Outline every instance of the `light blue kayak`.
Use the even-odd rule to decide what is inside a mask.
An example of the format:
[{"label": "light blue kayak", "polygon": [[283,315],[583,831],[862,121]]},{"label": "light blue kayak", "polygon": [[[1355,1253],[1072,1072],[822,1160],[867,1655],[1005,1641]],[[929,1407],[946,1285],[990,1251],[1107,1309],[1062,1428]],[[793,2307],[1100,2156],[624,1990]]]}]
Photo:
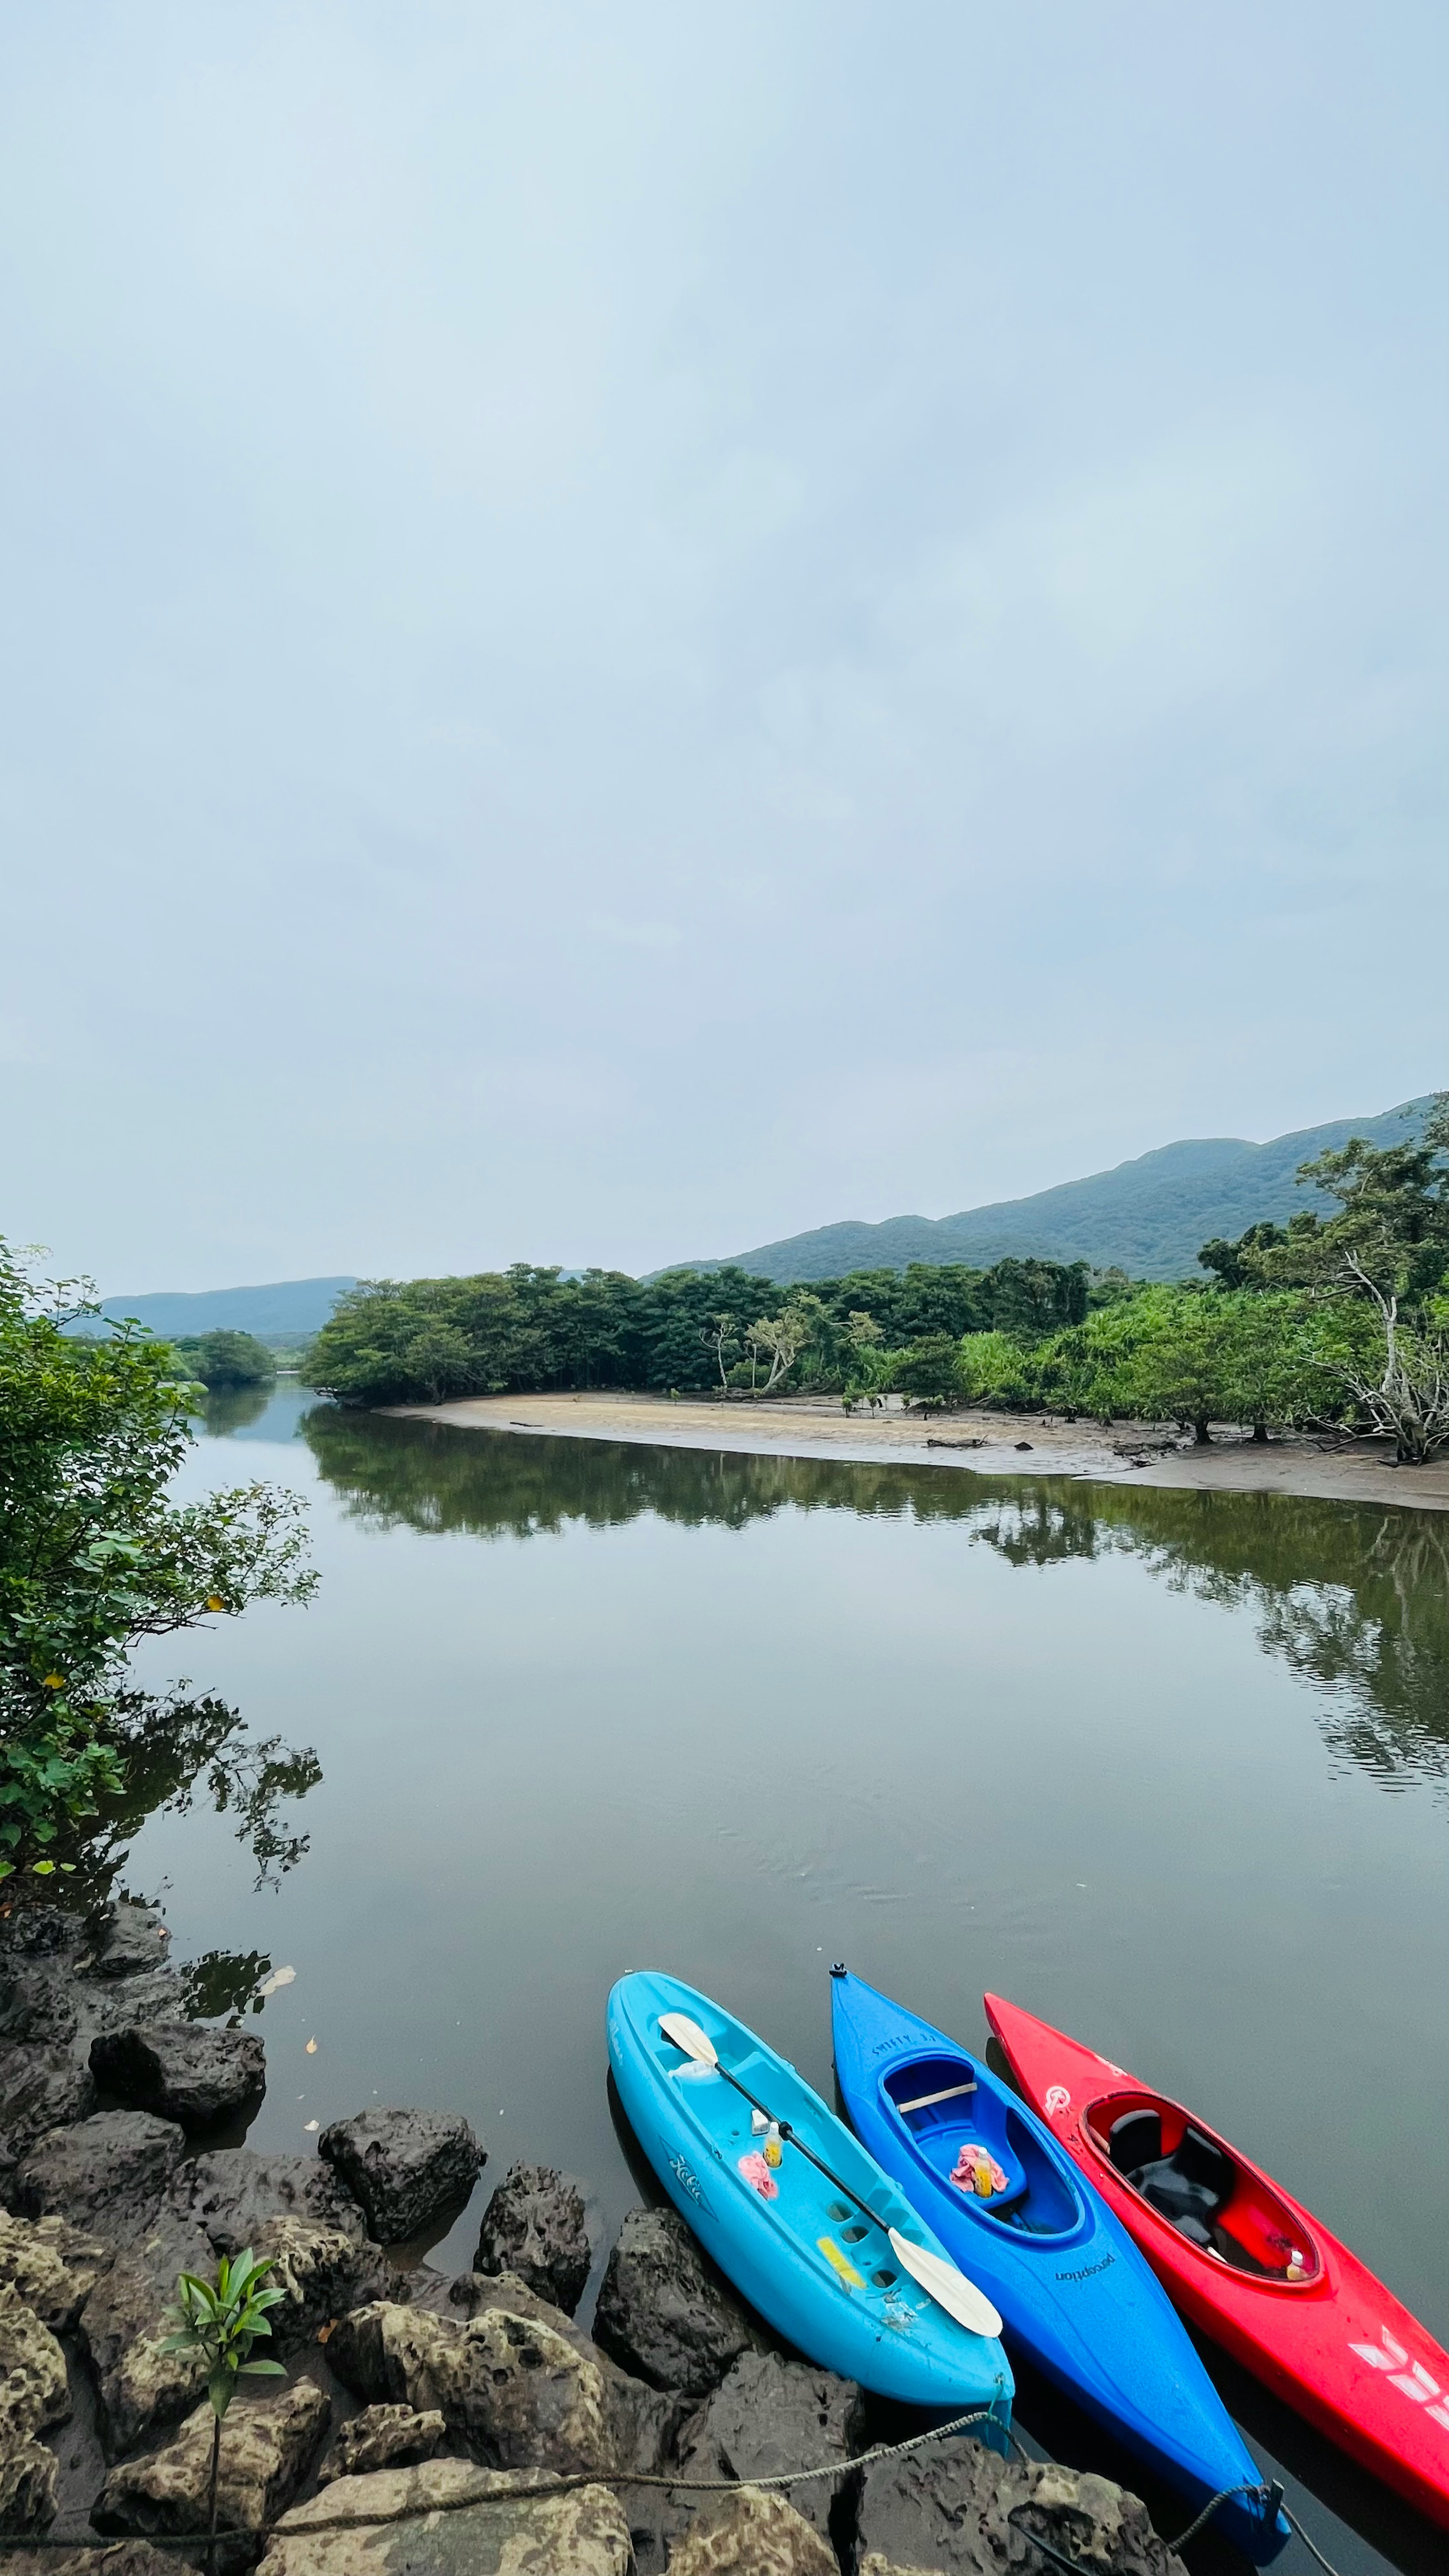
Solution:
[{"label": "light blue kayak", "polygon": [[[831,1970],[834,2058],[840,2093],[857,2133],[939,2236],[952,2258],[999,2309],[1010,2349],[1036,2366],[1198,2508],[1221,2490],[1257,2486],[1259,2473],[1166,2295],[1130,2236],[1043,2122],[982,2061],[839,1966]],[[1269,2561],[1290,2537],[1286,2521],[1255,2492],[1219,2507],[1219,2524],[1250,2559]]]},{"label": "light blue kayak", "polygon": [[[892,2228],[930,2257],[950,2259],[895,2184],[788,2063],[708,1997],[664,1974],[639,1972],[620,1979],[608,1999],[608,2046],[615,2083],[637,2140],[673,2201],[713,2260],[763,2318],[807,2358],[879,2394],[950,2416],[988,2408],[981,2435],[1001,2439],[1009,2425],[1013,2378],[999,2339],[968,2331],[904,2271],[888,2237]],[[660,2029],[664,2013],[684,2014],[704,2032],[725,2068],[839,2177],[871,2214],[869,2219],[787,2139],[772,2166],[764,2151],[775,2143],[752,2128],[752,2109],[721,2073],[696,2063]]]}]

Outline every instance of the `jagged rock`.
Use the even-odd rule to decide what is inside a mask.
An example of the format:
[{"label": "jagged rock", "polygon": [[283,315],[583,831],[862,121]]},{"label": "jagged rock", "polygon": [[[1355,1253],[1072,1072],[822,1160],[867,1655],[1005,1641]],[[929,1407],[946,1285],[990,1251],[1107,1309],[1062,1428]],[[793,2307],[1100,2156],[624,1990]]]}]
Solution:
[{"label": "jagged rock", "polygon": [[5,2576],[178,2576],[177,2553],[164,2551],[142,2540],[63,2549],[19,2550],[8,2553],[5,2559]]},{"label": "jagged rock", "polygon": [[584,2199],[576,2185],[558,2170],[520,2162],[514,2165],[493,2193],[484,2211],[474,2269],[479,2275],[513,2274],[566,2314],[573,2315],[587,2282],[592,2262]]},{"label": "jagged rock", "polygon": [[[218,2490],[218,2531],[235,2537],[218,2554],[219,2563],[236,2569],[256,2555],[256,2535],[290,2503],[331,2417],[330,2399],[313,2381],[303,2378],[272,2399],[235,2398],[223,2425]],[[213,2418],[209,2404],[196,2408],[173,2443],[112,2469],[92,2511],[92,2523],[99,2532],[144,2536],[186,2532],[206,2528]]]},{"label": "jagged rock", "polygon": [[97,2113],[70,2126],[51,2130],[30,2149],[17,2168],[14,2195],[19,2214],[37,2218],[54,2213],[115,2247],[134,2243],[152,2223],[185,2149],[182,2129],[138,2111]]},{"label": "jagged rock", "polygon": [[746,2488],[710,2513],[701,2515],[669,2556],[669,2576],[837,2576],[836,2554],[807,2520],[778,2495]]},{"label": "jagged rock", "polygon": [[63,2047],[75,2034],[80,2019],[71,1976],[71,1964],[64,1950],[53,1946],[22,1950],[8,1946],[0,1955],[0,2037],[4,2042]]},{"label": "jagged rock", "polygon": [[0,2288],[0,2527],[31,2531],[50,2523],[56,2511],[56,2458],[35,2438],[46,2427],[64,2420],[70,2411],[64,2354],[50,2331],[17,2294],[12,2284]]},{"label": "jagged rock", "polygon": [[177,2122],[189,2130],[202,2130],[259,2103],[265,2089],[265,2050],[260,2036],[182,2021],[130,2025],[98,2035],[90,2047],[90,2070],[98,2085],[129,2106]]},{"label": "jagged rock", "polygon": [[593,2474],[657,2468],[678,2413],[668,2400],[625,2376],[561,2316],[534,2298],[524,2314],[525,2286],[512,2284],[513,2306],[501,2304],[511,2291],[504,2275],[499,2305],[483,2306],[465,2322],[390,2303],[375,2303],[341,2320],[328,2343],[328,2362],[345,2386],[369,2403],[407,2403],[420,2412],[440,2411],[451,2434],[484,2466]]},{"label": "jagged rock", "polygon": [[25,2438],[66,2419],[71,2411],[64,2353],[54,2335],[9,2283],[0,2288],[0,2438]]},{"label": "jagged rock", "polygon": [[395,2279],[366,2238],[361,2214],[342,2191],[330,2168],[311,2158],[265,2157],[243,2148],[216,2152],[181,2164],[151,2233],[121,2253],[82,2311],[81,2336],[100,2399],[100,2431],[108,2456],[115,2458],[190,2411],[205,2384],[194,2357],[160,2349],[171,2329],[176,2277],[183,2268],[211,2277],[219,2253],[234,2254],[249,2244],[255,2253],[278,2256],[278,2283],[289,2296],[271,2315],[274,2343],[282,2354],[312,2340],[320,2326],[358,2301],[391,2293]]},{"label": "jagged rock", "polygon": [[[839,2464],[840,2477],[818,2477],[779,2492],[828,2546],[831,2504],[862,2437],[864,2410],[860,2387],[828,2372],[770,2353],[751,2351],[735,2362],[719,2388],[689,2416],[675,2442],[674,2461],[682,2477],[705,2480],[769,2478],[791,2469]],[[681,2486],[664,2491],[634,2489],[629,2498],[639,2576],[656,2576],[699,2518],[714,2510],[712,2501]]]},{"label": "jagged rock", "polygon": [[0,2529],[11,2531],[38,2531],[54,2520],[56,2509],[57,2464],[54,2453],[30,2435],[11,2434],[0,2426]]},{"label": "jagged rock", "polygon": [[94,2109],[97,2090],[88,2069],[63,2047],[39,2047],[24,2043],[0,2044],[0,2160],[9,2170],[9,2190],[13,2197],[15,2165],[45,2133],[64,2124],[85,2119]]},{"label": "jagged rock", "polygon": [[1137,2499],[1105,2479],[1052,2464],[1008,2462],[986,2445],[959,2437],[904,2458],[876,2463],[863,2471],[857,2509],[857,2529],[863,2571],[875,2559],[884,2571],[939,2570],[942,2576],[999,2576],[1006,2566],[1021,2566],[1024,2576],[1038,2576],[1041,2560],[1006,2518],[1017,2507],[1027,2508],[1022,2519],[1080,2566],[1084,2576],[1183,2576],[1182,2564],[1153,2530],[1145,2508]]},{"label": "jagged rock", "polygon": [[317,2472],[318,2485],[432,2459],[444,2435],[446,2423],[438,2410],[419,2413],[409,2406],[384,2404],[368,2407],[340,2427],[329,2451]]},{"label": "jagged rock", "polygon": [[319,2227],[287,2215],[265,2221],[254,2233],[251,2247],[258,2258],[272,2260],[271,2284],[284,2290],[285,2300],[269,2313],[275,2351],[282,2356],[314,2340],[319,2328],[363,2303],[397,2298],[401,2292],[400,2278],[383,2259],[376,2245],[340,2229]]},{"label": "jagged rock", "polygon": [[201,2154],[180,2168],[168,2196],[168,2206],[181,2218],[202,2228],[218,2253],[233,2254],[256,2242],[257,2233],[270,2218],[292,2216],[310,2225],[345,2232],[360,2244],[366,2233],[362,2214],[330,2165],[313,2157],[269,2156],[244,2147]]},{"label": "jagged rock", "polygon": [[67,2220],[54,2215],[32,2220],[0,2211],[0,2283],[8,2283],[54,2334],[71,2330],[96,2281],[113,2261],[113,2249],[73,2228]]},{"label": "jagged rock", "polygon": [[126,2452],[147,2436],[187,2414],[204,2388],[204,2372],[195,2354],[165,2354],[160,2347],[176,2323],[171,2314],[178,2274],[183,2268],[207,2277],[215,2271],[215,2253],[206,2235],[165,2209],[151,2235],[123,2251],[97,2283],[81,2312],[80,2342],[98,2393],[98,2430],[108,2458]]},{"label": "jagged rock", "polygon": [[[522,2483],[454,2459],[438,2459],[414,2468],[341,2479],[284,2517],[256,2576],[629,2576],[629,2530],[618,2502],[603,2485],[591,2485],[565,2495],[498,2494]],[[344,2529],[316,2529],[317,2523],[347,2518]]]},{"label": "jagged rock", "polygon": [[[793,2467],[839,2462],[843,2471],[862,2443],[864,2418],[863,2398],[858,2385],[807,2363],[786,2360],[774,2353],[750,2352],[734,2363],[720,2386],[685,2427],[678,2448],[679,2466],[690,2475],[740,2478],[769,2477]],[[790,2502],[824,2537],[837,2480],[820,2477],[785,2492]]]},{"label": "jagged rock", "polygon": [[107,1909],[93,1936],[91,1956],[82,1973],[109,1980],[154,1971],[159,1959],[164,1960],[171,1938],[170,1931],[153,1909],[124,1899]]},{"label": "jagged rock", "polygon": [[381,2106],[329,2126],[318,2139],[318,2154],[333,2166],[366,2215],[369,2233],[382,2244],[399,2244],[419,2233],[450,2208],[467,2197],[486,2158],[469,2123],[459,2116]]},{"label": "jagged rock", "polygon": [[594,2340],[624,2367],[659,2388],[702,2398],[719,2383],[735,2361],[763,2340],[732,2291],[707,2258],[684,2220],[672,2209],[629,2211],[608,2261],[594,2317]]},{"label": "jagged rock", "polygon": [[14,2165],[47,2130],[88,2117],[95,2110],[96,2088],[89,2067],[89,2051],[97,2033],[119,2024],[176,2016],[176,1981],[165,1960],[165,1945],[155,1937],[157,1918],[143,1908],[126,1908],[119,1926],[102,1925],[102,1948],[140,1957],[135,1972],[119,1978],[98,1976],[83,1922],[58,1908],[23,1907],[0,1919],[0,2190],[10,2197]]}]

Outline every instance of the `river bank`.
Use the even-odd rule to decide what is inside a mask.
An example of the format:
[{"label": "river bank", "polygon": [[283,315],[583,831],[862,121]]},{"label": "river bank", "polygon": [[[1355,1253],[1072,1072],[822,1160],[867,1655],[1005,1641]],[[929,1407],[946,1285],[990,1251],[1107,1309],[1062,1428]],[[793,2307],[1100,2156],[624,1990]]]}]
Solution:
[{"label": "river bank", "polygon": [[579,1438],[764,1455],[917,1463],[992,1475],[1052,1476],[1207,1492],[1266,1492],[1449,1512],[1449,1458],[1421,1467],[1396,1467],[1390,1442],[1284,1434],[1261,1445],[1232,1427],[1215,1431],[1210,1446],[1200,1448],[1153,1424],[1066,1422],[1058,1417],[965,1410],[934,1418],[896,1408],[845,1414],[837,1398],[796,1398],[749,1404],[610,1391],[468,1398],[438,1405],[383,1408],[396,1416],[524,1435]]},{"label": "river bank", "polygon": [[[1187,2576],[1139,2500],[1102,2477],[969,2441],[931,2442],[923,2422],[881,2417],[862,2388],[794,2354],[734,2293],[671,2207],[634,2207],[607,2249],[589,2226],[589,2191],[555,2168],[515,2163],[481,2206],[472,2265],[452,2278],[424,2257],[478,2195],[487,2155],[464,2116],[374,2105],[321,2131],[312,2154],[263,2155],[242,2144],[267,2086],[267,2053],[257,2032],[187,2021],[161,1913],[125,1900],[84,1919],[47,1906],[0,1908],[0,1996],[5,2026],[0,2159],[0,2555],[17,2576],[162,2576],[204,2563],[212,2426],[203,2357],[166,2341],[179,2271],[211,2277],[218,2259],[250,2245],[281,2295],[265,2331],[283,2386],[237,2393],[222,2434],[215,2563],[224,2576],[416,2575],[695,2576],[969,2576],[1028,2556],[1012,2514],[1104,2576]],[[588,2327],[577,2314],[597,2280]]]}]

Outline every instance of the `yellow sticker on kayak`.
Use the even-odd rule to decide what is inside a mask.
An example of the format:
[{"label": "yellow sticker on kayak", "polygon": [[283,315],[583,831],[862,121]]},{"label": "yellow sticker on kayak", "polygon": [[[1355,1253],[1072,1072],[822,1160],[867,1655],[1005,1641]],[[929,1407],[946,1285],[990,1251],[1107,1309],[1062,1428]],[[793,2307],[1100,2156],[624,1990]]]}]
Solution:
[{"label": "yellow sticker on kayak", "polygon": [[844,2285],[848,2287],[865,2287],[864,2279],[830,2236],[823,2236],[817,2240],[818,2248],[824,2255]]}]

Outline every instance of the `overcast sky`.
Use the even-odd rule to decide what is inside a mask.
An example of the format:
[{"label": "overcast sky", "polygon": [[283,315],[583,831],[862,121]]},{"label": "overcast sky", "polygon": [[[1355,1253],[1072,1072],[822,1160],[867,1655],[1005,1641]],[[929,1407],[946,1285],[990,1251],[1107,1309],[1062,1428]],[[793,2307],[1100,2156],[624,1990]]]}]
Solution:
[{"label": "overcast sky", "polygon": [[642,1268],[849,1217],[945,1212],[1074,1177],[1185,1134],[1267,1134],[1396,1102],[1445,1081],[1446,13],[1441,0],[937,0],[618,5],[12,0],[0,19],[0,364],[3,1230],[131,1292],[336,1271],[404,1275],[538,1258]]}]

